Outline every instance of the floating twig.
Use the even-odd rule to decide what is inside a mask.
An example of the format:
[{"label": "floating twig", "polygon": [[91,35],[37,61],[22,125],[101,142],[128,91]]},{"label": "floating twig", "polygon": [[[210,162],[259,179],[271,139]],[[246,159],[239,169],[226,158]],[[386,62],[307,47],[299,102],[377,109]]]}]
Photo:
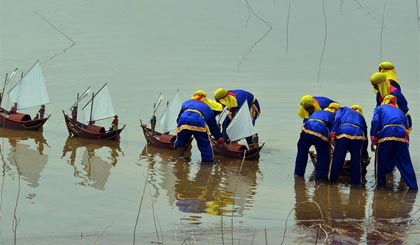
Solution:
[{"label": "floating twig", "polygon": [[383,44],[383,33],[384,27],[385,11],[385,1],[384,1],[382,17],[381,31],[380,34],[380,57],[379,62],[383,61],[382,60],[382,56]]},{"label": "floating twig", "polygon": [[289,43],[289,24],[291,9],[291,2],[293,1],[289,1],[288,12],[286,26],[286,55],[288,55]]},{"label": "floating twig", "polygon": [[[67,35],[53,24],[37,11],[34,10],[34,12],[42,18],[45,22],[51,26],[58,32],[68,39],[71,43],[70,45],[62,50],[62,53],[64,53],[75,45],[76,43]],[[55,53],[57,54],[52,55],[45,63],[47,63],[57,56],[59,54]]]},{"label": "floating twig", "polygon": [[19,221],[20,223],[20,217],[18,220],[16,213],[17,215],[18,201],[19,203],[20,193],[20,172],[17,161],[16,160],[14,156],[13,158],[16,166],[18,177],[18,189],[17,194],[16,201],[13,214],[12,229],[12,230],[14,234],[14,245],[16,245],[17,239],[17,228]]},{"label": "floating twig", "polygon": [[325,30],[323,46],[319,63],[319,67],[318,72],[317,81],[318,85],[320,81],[320,76],[322,63],[325,51],[327,38],[328,36],[327,21],[325,9],[325,0],[323,0],[322,3],[323,12],[324,22],[324,30]]},{"label": "floating twig", "polygon": [[104,230],[103,229],[97,238],[94,242],[93,245],[95,245],[100,238],[103,234],[113,223],[114,222],[110,223]]},{"label": "floating twig", "polygon": [[136,231],[138,223],[140,213],[143,201],[146,188],[148,181],[149,174],[149,170],[148,168],[147,174],[145,178],[145,181],[143,189],[140,200],[140,202],[137,215],[134,229],[133,240],[133,244],[135,244],[136,240]]},{"label": "floating twig", "polygon": [[[260,20],[264,23],[269,27],[267,31],[258,39],[252,44],[248,50],[242,57],[238,63],[237,68],[238,71],[240,67],[247,58],[247,56],[251,53],[255,46],[265,38],[272,29],[272,26],[265,20],[258,15],[257,15],[253,9],[250,5],[248,1],[249,0],[245,0],[245,1],[247,5],[249,15],[250,17],[250,13],[251,13]],[[248,22],[249,17],[248,17],[247,22]]]}]

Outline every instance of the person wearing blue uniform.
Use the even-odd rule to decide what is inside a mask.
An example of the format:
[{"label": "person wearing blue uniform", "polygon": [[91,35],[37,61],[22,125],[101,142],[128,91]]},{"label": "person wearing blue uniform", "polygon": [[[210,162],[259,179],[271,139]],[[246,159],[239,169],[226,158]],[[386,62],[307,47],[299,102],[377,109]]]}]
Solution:
[{"label": "person wearing blue uniform", "polygon": [[201,154],[201,158],[202,162],[213,162],[213,152],[208,133],[210,132],[212,136],[216,139],[219,144],[226,146],[219,128],[216,121],[215,116],[222,111],[222,105],[212,100],[206,98],[206,93],[201,90],[197,90],[194,94],[192,98],[183,103],[177,119],[177,138],[175,142],[175,147],[177,151],[177,155],[179,158],[183,158],[187,147],[189,146],[192,136],[194,136]]},{"label": "person wearing blue uniform", "polygon": [[405,97],[400,90],[392,85],[391,85],[390,81],[384,73],[380,72],[376,72],[371,75],[370,80],[372,85],[374,89],[374,91],[378,91],[377,95],[376,96],[376,106],[382,105],[381,104],[385,96],[389,95],[393,95],[397,98],[398,108],[404,112],[408,121],[408,129],[411,130],[412,126],[412,120],[409,111],[408,103]]},{"label": "person wearing blue uniform", "polygon": [[301,97],[300,102],[300,107],[297,113],[299,117],[303,119],[304,123],[309,117],[313,113],[317,111],[322,110],[328,107],[331,103],[335,102],[337,102],[327,97],[319,96],[305,95]]},{"label": "person wearing blue uniform", "polygon": [[[260,114],[261,111],[259,102],[255,96],[251,93],[247,91],[241,89],[227,90],[224,88],[219,88],[214,91],[214,97],[216,101],[220,103],[228,109],[228,114],[224,120],[222,124],[222,132],[224,139],[228,142],[230,141],[226,131],[226,129],[234,117],[245,101],[247,101],[253,125],[255,126],[255,123]],[[257,142],[258,136],[256,135],[245,138],[247,142],[250,147],[257,147],[258,141]]]},{"label": "person wearing blue uniform", "polygon": [[392,95],[387,95],[380,106],[376,107],[373,114],[370,133],[371,137],[371,151],[377,151],[375,162],[376,178],[377,186],[386,186],[386,174],[388,171],[396,166],[409,189],[414,190],[418,190],[416,175],[412,164],[408,146],[409,142],[408,138],[409,132],[406,117],[402,110],[398,109],[398,98]]},{"label": "person wearing blue uniform", "polygon": [[332,160],[329,175],[329,180],[332,182],[336,182],[342,171],[344,164],[346,155],[349,150],[350,154],[351,184],[360,185],[362,168],[361,165],[361,158],[368,158],[367,143],[367,125],[362,113],[362,108],[358,105],[353,105],[350,107],[343,107],[339,108],[336,114],[333,126],[332,127],[330,135],[332,141],[335,141],[335,146]]},{"label": "person wearing blue uniform", "polygon": [[308,160],[308,155],[310,147],[314,144],[317,154],[317,162],[315,168],[315,178],[318,180],[327,180],[330,157],[330,147],[329,136],[330,130],[334,122],[335,114],[339,107],[338,103],[333,102],[325,109],[314,112],[306,121],[303,126],[297,146],[297,152],[294,175],[303,177],[305,173],[306,167]]}]

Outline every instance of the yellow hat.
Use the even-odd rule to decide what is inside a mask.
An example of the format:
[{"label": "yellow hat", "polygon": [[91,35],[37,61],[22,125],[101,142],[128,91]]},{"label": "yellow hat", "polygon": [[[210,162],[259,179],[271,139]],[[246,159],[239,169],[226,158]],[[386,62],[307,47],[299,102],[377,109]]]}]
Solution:
[{"label": "yellow hat", "polygon": [[329,111],[333,113],[336,113],[337,111],[340,107],[339,103],[333,102],[331,103],[330,103],[328,107],[323,110],[328,111]]},{"label": "yellow hat", "polygon": [[223,108],[222,104],[221,104],[214,100],[208,99],[206,97],[206,99],[202,101],[207,104],[213,111],[215,111],[219,112],[223,110]]},{"label": "yellow hat", "polygon": [[216,100],[221,99],[227,96],[228,92],[227,93],[226,89],[222,88],[218,88],[218,89],[214,91],[214,97]]},{"label": "yellow hat", "polygon": [[393,63],[392,63],[388,61],[383,61],[385,62],[381,62],[378,66],[378,70],[381,71],[384,69],[385,70],[389,70],[394,69],[394,67]]},{"label": "yellow hat", "polygon": [[297,113],[300,118],[307,118],[310,116],[308,111],[305,109],[312,106],[314,107],[314,112],[317,111],[321,110],[320,106],[319,105],[311,95],[305,95],[301,97],[300,102],[300,107]]},{"label": "yellow hat", "polygon": [[232,92],[229,90],[228,92],[226,89],[222,88],[218,88],[218,89],[214,91],[214,98],[220,103],[228,107],[229,109],[233,107],[238,107],[238,104],[236,98]]},{"label": "yellow hat", "polygon": [[376,72],[374,73],[370,76],[370,80],[373,86],[374,85],[379,84],[385,81],[386,81],[386,75],[380,72]]},{"label": "yellow hat", "polygon": [[192,98],[192,99],[201,100],[201,98],[206,98],[206,94],[207,95],[205,91],[201,90],[196,90],[193,95]]},{"label": "yellow hat", "polygon": [[329,104],[328,108],[334,109],[337,110],[340,108],[340,104],[336,102],[333,102]]},{"label": "yellow hat", "polygon": [[300,105],[305,108],[309,107],[314,105],[314,100],[313,96],[309,95],[306,95],[302,96],[302,97],[300,101]]},{"label": "yellow hat", "polygon": [[358,112],[363,115],[363,111],[361,107],[359,105],[355,104],[353,105],[351,105],[351,109],[352,109]]},{"label": "yellow hat", "polygon": [[395,96],[391,95],[386,95],[388,96],[385,96],[381,104],[381,105],[385,105],[392,104],[396,106],[397,106],[397,98]]}]

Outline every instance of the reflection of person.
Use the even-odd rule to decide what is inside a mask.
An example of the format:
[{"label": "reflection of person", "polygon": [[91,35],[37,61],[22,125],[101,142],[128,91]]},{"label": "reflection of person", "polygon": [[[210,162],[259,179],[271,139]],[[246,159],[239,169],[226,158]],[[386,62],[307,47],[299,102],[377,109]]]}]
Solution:
[{"label": "reflection of person", "polygon": [[308,155],[310,147],[314,145],[317,152],[317,163],[315,167],[315,178],[318,180],[326,180],[328,176],[328,169],[330,160],[330,156],[329,133],[335,118],[335,114],[340,104],[333,102],[326,109],[314,112],[303,125],[299,140],[297,144],[297,154],[295,164],[295,170],[294,172],[295,176],[304,176],[306,167],[308,160]]},{"label": "reflection of person", "polygon": [[397,104],[399,109],[403,111],[407,118],[408,122],[408,129],[412,129],[412,120],[409,111],[408,103],[405,97],[401,92],[400,90],[390,84],[390,81],[384,73],[378,72],[376,72],[371,75],[370,80],[372,85],[374,89],[378,91],[376,98],[376,106],[380,106],[386,95],[392,95],[396,97],[397,99]]},{"label": "reflection of person", "polygon": [[[333,185],[317,184],[313,182],[307,182],[302,178],[295,178],[294,191],[295,189],[295,209],[296,224],[305,229],[305,233],[298,239],[305,239],[304,241],[300,240],[292,242],[295,243],[315,244],[317,238],[319,242],[325,238],[319,230],[320,226],[329,234],[328,239],[329,243],[336,244],[336,242],[347,244],[357,244],[362,242],[361,239],[365,232],[364,229],[366,202],[367,195],[365,190],[360,188],[354,188],[350,187],[346,188]],[[344,230],[349,232],[339,233]],[[339,232],[338,236],[333,233]]]},{"label": "reflection of person", "polygon": [[[251,93],[247,91],[240,89],[231,90],[227,90],[223,88],[219,88],[214,91],[214,96],[215,100],[228,108],[228,114],[224,120],[222,124],[222,132],[223,136],[227,142],[229,142],[229,138],[226,132],[226,129],[234,117],[245,101],[247,101],[252,120],[252,124],[255,125],[255,123],[260,114],[261,111],[259,103],[256,97]],[[257,140],[257,136],[253,137],[251,136],[246,138],[246,140],[249,146],[257,146],[258,142],[252,142]]]},{"label": "reflection of person", "polygon": [[396,166],[400,172],[402,177],[410,189],[417,190],[418,188],[415,171],[412,164],[409,150],[408,133],[409,135],[408,123],[404,114],[397,106],[398,101],[396,97],[392,95],[387,95],[384,99],[381,105],[375,108],[371,124],[371,129],[370,133],[372,145],[371,147],[374,151],[376,146],[377,156],[375,160],[376,172],[376,178],[377,186],[386,186],[386,173],[390,172]]},{"label": "reflection of person", "polygon": [[17,103],[14,103],[11,107],[9,111],[10,114],[18,112],[17,111]]},{"label": "reflection of person", "polygon": [[368,244],[409,244],[405,239],[408,233],[408,229],[412,224],[412,218],[411,213],[413,209],[413,205],[415,205],[417,193],[416,191],[398,191],[376,190],[373,195],[372,212],[374,228],[373,229],[369,229],[366,238]]},{"label": "reflection of person", "polygon": [[177,179],[174,188],[176,195],[176,204],[182,212],[191,213],[205,213],[207,207],[206,202],[210,201],[214,201],[215,188],[217,188],[220,182],[220,178],[212,175],[214,164],[201,164],[198,171],[194,177],[189,176],[190,174],[190,164],[186,164],[182,161],[177,161],[175,167],[174,172]]},{"label": "reflection of person", "polygon": [[330,98],[319,96],[305,95],[301,97],[300,102],[300,107],[297,113],[299,117],[303,119],[304,123],[310,115],[317,111],[322,110],[328,107],[330,103],[336,102]]},{"label": "reflection of person", "polygon": [[41,108],[39,110],[37,116],[38,114],[38,118],[42,120],[43,118],[44,120],[45,110],[45,105],[41,105]]},{"label": "reflection of person", "polygon": [[180,159],[184,157],[185,151],[190,143],[192,135],[194,136],[201,154],[201,158],[202,162],[213,162],[213,152],[208,133],[209,130],[219,144],[225,145],[224,140],[215,119],[216,115],[222,111],[222,105],[212,100],[206,98],[206,93],[201,90],[197,90],[194,94],[192,98],[183,103],[177,119],[177,137],[175,143],[175,147],[177,150],[177,155]]},{"label": "reflection of person", "polygon": [[357,105],[354,105],[350,107],[342,107],[338,109],[330,134],[331,140],[335,141],[334,151],[329,176],[330,181],[336,182],[342,171],[347,151],[350,151],[351,171],[351,184],[359,185],[361,181],[361,154],[364,158],[368,158],[367,143],[367,125],[362,113],[361,107]]}]

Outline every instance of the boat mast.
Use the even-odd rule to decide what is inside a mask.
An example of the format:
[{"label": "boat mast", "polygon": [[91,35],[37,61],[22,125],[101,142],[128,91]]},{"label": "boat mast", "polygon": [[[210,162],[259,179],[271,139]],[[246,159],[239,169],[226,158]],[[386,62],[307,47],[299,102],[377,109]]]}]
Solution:
[{"label": "boat mast", "polygon": [[94,93],[92,93],[92,97],[82,109],[83,109],[90,103],[91,103],[90,116],[89,123],[90,125],[92,121],[92,117],[93,107],[94,97],[99,94],[102,90],[107,84],[106,82],[96,94]]},{"label": "boat mast", "polygon": [[17,72],[18,68],[15,68],[15,69],[10,76],[11,77],[8,77],[8,73],[6,73],[5,81],[3,87],[2,86],[2,91],[0,95],[0,106],[1,106],[4,95],[4,92],[7,85],[12,79]]}]

